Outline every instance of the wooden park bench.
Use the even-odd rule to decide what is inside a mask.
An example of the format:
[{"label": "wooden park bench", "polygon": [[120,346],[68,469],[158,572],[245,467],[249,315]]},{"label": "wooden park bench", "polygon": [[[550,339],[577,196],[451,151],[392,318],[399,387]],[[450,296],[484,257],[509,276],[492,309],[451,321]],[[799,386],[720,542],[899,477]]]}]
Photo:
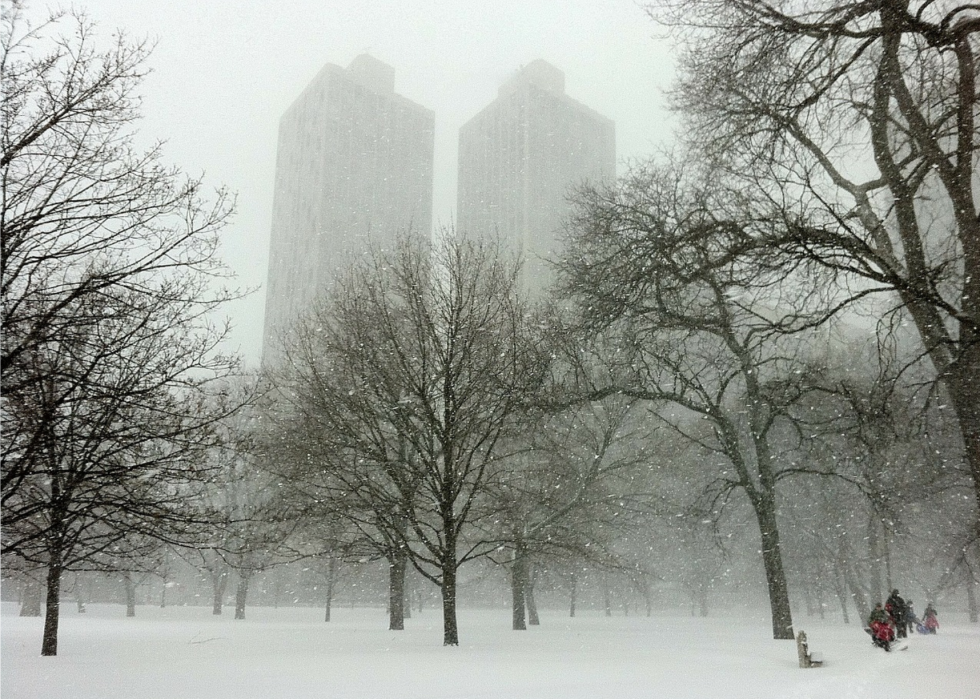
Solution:
[{"label": "wooden park bench", "polygon": [[821,654],[809,651],[807,639],[805,632],[801,630],[796,637],[799,659],[799,664],[802,669],[820,667],[824,663]]}]

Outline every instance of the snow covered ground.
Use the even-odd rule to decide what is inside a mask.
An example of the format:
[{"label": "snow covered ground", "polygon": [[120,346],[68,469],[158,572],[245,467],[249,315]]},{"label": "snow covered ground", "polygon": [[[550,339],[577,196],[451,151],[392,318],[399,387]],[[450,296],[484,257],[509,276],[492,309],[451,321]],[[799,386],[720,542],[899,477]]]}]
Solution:
[{"label": "snow covered ground", "polygon": [[460,610],[460,647],[441,646],[441,615],[432,609],[407,620],[404,632],[388,632],[383,610],[335,608],[331,623],[322,622],[322,610],[302,608],[249,608],[247,621],[234,621],[229,614],[214,618],[205,607],[139,607],[137,618],[126,619],[121,605],[94,605],[82,616],[67,604],[63,613],[58,657],[40,658],[41,619],[19,619],[15,605],[4,602],[0,622],[0,695],[4,699],[450,699],[629,699],[634,698],[819,699],[977,699],[980,695],[980,627],[954,615],[944,615],[939,636],[914,636],[907,651],[888,654],[874,648],[859,627],[830,620],[797,619],[797,627],[806,630],[813,649],[824,654],[825,668],[799,670],[794,642],[770,640],[766,617],[698,619],[686,616],[614,617],[585,613],[571,620],[558,611],[544,612],[541,626],[520,633],[509,630],[509,610]]}]

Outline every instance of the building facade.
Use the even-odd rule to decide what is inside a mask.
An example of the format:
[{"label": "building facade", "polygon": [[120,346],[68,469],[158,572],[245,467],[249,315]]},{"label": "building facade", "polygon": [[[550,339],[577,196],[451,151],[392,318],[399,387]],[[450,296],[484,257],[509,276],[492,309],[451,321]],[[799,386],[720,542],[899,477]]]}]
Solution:
[{"label": "building facade", "polygon": [[328,63],[280,118],[263,343],[263,362],[275,356],[280,336],[322,291],[328,288],[340,271],[372,244],[381,246],[409,228],[424,235],[431,234],[434,138],[434,113],[394,92],[394,68],[370,56],[361,54],[346,69]]},{"label": "building facade", "polygon": [[616,167],[614,122],[564,94],[564,73],[541,59],[524,67],[499,88],[498,98],[460,128],[457,205],[457,229],[462,236],[486,236],[498,238],[504,248],[524,258],[523,281],[525,289],[534,296],[543,292],[554,278],[550,263],[560,252],[561,226],[570,209],[568,197],[572,189],[586,181],[614,180]]}]

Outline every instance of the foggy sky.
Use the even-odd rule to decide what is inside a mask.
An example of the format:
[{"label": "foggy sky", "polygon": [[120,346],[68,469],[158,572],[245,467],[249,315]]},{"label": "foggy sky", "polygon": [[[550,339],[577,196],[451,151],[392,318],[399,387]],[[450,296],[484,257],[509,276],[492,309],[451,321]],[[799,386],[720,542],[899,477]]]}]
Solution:
[{"label": "foggy sky", "polygon": [[[80,4],[99,25],[100,37],[122,28],[133,37],[148,37],[158,42],[149,62],[153,72],[143,84],[145,118],[140,125],[140,140],[166,139],[165,160],[192,175],[204,173],[209,187],[225,184],[238,195],[237,215],[226,233],[222,254],[243,286],[263,287],[267,270],[278,118],[326,62],[344,66],[364,51],[395,67],[395,91],[436,112],[434,224],[450,224],[455,215],[457,142],[459,127],[495,98],[500,84],[522,65],[541,57],[565,72],[567,94],[615,121],[619,162],[648,155],[669,136],[663,93],[672,75],[668,42],[638,4],[627,0],[442,0],[145,0],[81,0]],[[235,327],[232,342],[250,365],[257,365],[261,349],[264,287],[228,309]],[[46,3],[32,2],[28,12],[34,18],[45,11]]]}]

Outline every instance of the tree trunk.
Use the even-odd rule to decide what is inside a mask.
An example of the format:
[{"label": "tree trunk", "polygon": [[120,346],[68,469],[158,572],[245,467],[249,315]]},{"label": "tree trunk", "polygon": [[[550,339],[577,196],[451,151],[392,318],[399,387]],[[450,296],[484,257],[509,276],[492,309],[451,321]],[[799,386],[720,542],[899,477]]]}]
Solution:
[{"label": "tree trunk", "polygon": [[[972,476],[978,514],[980,511],[980,333],[965,323],[960,323],[960,344],[962,348],[959,358],[944,372],[943,378],[957,417],[963,441],[966,460]],[[973,259],[968,262],[967,286],[980,287],[980,252],[974,250]],[[977,309],[979,294],[966,292],[963,303]],[[980,227],[975,220],[970,222],[975,232]],[[973,248],[976,248],[976,241],[980,239],[971,235]],[[978,520],[976,533],[980,536],[980,520]],[[978,318],[975,312],[972,318]]]},{"label": "tree trunk", "polygon": [[46,594],[46,603],[41,654],[43,656],[56,656],[57,652],[60,605],[60,591],[62,571],[61,564],[61,551],[51,551],[47,577]]},{"label": "tree trunk", "polygon": [[528,624],[534,626],[540,625],[540,621],[537,609],[534,593],[535,576],[532,568],[528,575],[527,586],[525,590],[525,598],[528,615]]},{"label": "tree trunk", "polygon": [[847,555],[849,548],[845,536],[842,532],[838,537],[837,546],[837,554],[834,564],[834,586],[842,608],[842,617],[845,624],[849,624],[848,605],[848,593],[849,581],[848,560]]},{"label": "tree trunk", "polygon": [[890,553],[889,530],[887,523],[882,520],[882,548],[885,572],[885,591],[890,595],[891,590],[894,589],[891,557]]},{"label": "tree trunk", "polygon": [[444,621],[444,646],[459,646],[456,610],[456,567],[455,554],[450,559],[443,562],[441,591]]},{"label": "tree trunk", "polygon": [[700,581],[697,587],[697,595],[698,613],[700,617],[704,618],[709,616],[709,586],[707,581]]},{"label": "tree trunk", "polygon": [[[773,472],[773,456],[766,434],[766,399],[762,396],[758,383],[758,371],[746,370],[744,374],[746,383],[746,392],[749,399],[749,419],[755,456],[755,469],[758,474],[758,487],[747,486],[749,499],[756,516],[760,532],[761,548],[770,604],[773,638],[777,640],[795,640],[787,581],[783,565],[777,514],[777,497],[775,476]],[[731,459],[746,468],[736,437],[732,446],[726,449]],[[749,360],[743,357],[743,366],[749,366]]]},{"label": "tree trunk", "polygon": [[404,587],[407,559],[403,549],[392,553],[392,557],[389,561],[389,630],[404,630],[405,591]]},{"label": "tree trunk", "polygon": [[806,616],[809,618],[815,615],[815,610],[812,591],[808,582],[803,585],[803,590],[806,609]]},{"label": "tree trunk", "polygon": [[512,630],[526,630],[525,615],[525,594],[528,584],[527,554],[525,545],[522,540],[518,540],[515,547],[511,570],[512,610]]},{"label": "tree trunk", "polygon": [[41,583],[33,579],[29,579],[24,582],[22,589],[22,593],[21,606],[19,615],[22,617],[40,617],[42,614],[42,605],[43,587]]},{"label": "tree trunk", "polygon": [[86,613],[85,600],[85,595],[82,576],[79,574],[75,574],[75,593],[76,597],[77,613]]},{"label": "tree trunk", "polygon": [[611,604],[611,599],[608,581],[603,575],[602,585],[603,591],[604,612],[606,617],[612,617]]},{"label": "tree trunk", "polygon": [[166,595],[171,574],[169,553],[165,550],[164,554],[163,563],[161,567],[161,573],[162,587],[160,599],[160,608],[166,608]]},{"label": "tree trunk", "polygon": [[412,570],[411,566],[406,563],[406,567],[403,584],[404,588],[403,599],[404,599],[403,612],[403,619],[412,619],[412,590],[413,588],[411,572]]},{"label": "tree trunk", "polygon": [[228,574],[227,569],[222,569],[219,573],[212,572],[212,584],[213,600],[212,615],[222,615],[223,601],[228,581]]},{"label": "tree trunk", "polygon": [[125,593],[126,617],[136,617],[136,586],[134,582],[130,571],[123,572],[123,580]]},{"label": "tree trunk", "polygon": [[325,614],[325,622],[331,622],[331,613],[332,601],[336,577],[337,563],[337,559],[331,555],[328,562],[327,589],[326,593]]},{"label": "tree trunk", "polygon": [[573,574],[571,578],[570,587],[570,601],[569,614],[570,618],[574,618],[576,614],[577,590],[577,577]]},{"label": "tree trunk", "polygon": [[[961,253],[959,260],[963,282],[959,295],[960,311],[956,326],[957,342],[950,347],[947,333],[938,329],[946,326],[938,305],[918,291],[929,282],[921,279],[924,266],[921,257],[907,250],[929,241],[931,234],[921,227],[916,206],[916,185],[897,163],[901,155],[891,151],[892,143],[888,137],[892,108],[891,100],[907,88],[899,57],[901,39],[885,41],[881,67],[877,76],[871,130],[874,156],[891,193],[897,231],[906,248],[902,261],[910,273],[909,286],[897,289],[918,330],[924,346],[948,391],[964,443],[966,460],[971,471],[976,502],[980,514],[980,329],[976,326],[980,313],[980,225],[975,198],[975,160],[970,154],[976,150],[975,130],[976,59],[971,38],[966,33],[951,46],[958,62],[957,91],[957,129],[957,167],[939,178],[949,198]],[[909,132],[930,168],[950,165],[938,144],[942,136],[920,126],[914,126]],[[881,17],[887,33],[899,31],[901,9],[894,13],[882,10]],[[898,98],[896,104],[906,120],[914,108]],[[975,524],[980,535],[979,520]]]},{"label": "tree trunk", "polygon": [[848,602],[846,593],[842,590],[838,590],[838,598],[841,606],[842,616],[842,620],[844,624],[849,624]]},{"label": "tree trunk", "polygon": [[978,608],[976,592],[976,583],[971,577],[966,580],[966,589],[968,606],[969,620],[972,623],[978,623]]},{"label": "tree trunk", "polygon": [[236,594],[235,620],[244,620],[247,597],[250,579],[252,575],[252,571],[246,570],[239,570],[239,577]]},{"label": "tree trunk", "polygon": [[870,617],[871,608],[864,591],[860,584],[856,575],[848,569],[845,574],[847,583],[851,597],[860,616],[862,621],[862,625],[867,624],[866,620]]},{"label": "tree trunk", "polygon": [[885,595],[883,595],[882,562],[880,520],[876,512],[872,509],[868,525],[868,545],[870,562],[869,569],[870,578],[869,582],[870,596],[873,602],[884,602]]},{"label": "tree trunk", "polygon": [[835,562],[833,574],[833,589],[841,607],[842,617],[843,624],[849,624],[848,602],[845,577],[844,573],[841,569],[843,563],[839,560]]},{"label": "tree trunk", "polygon": [[772,620],[773,638],[777,640],[795,640],[787,583],[783,567],[776,516],[775,497],[770,493],[761,493],[755,500],[757,516],[760,528],[762,551],[769,596]]}]

